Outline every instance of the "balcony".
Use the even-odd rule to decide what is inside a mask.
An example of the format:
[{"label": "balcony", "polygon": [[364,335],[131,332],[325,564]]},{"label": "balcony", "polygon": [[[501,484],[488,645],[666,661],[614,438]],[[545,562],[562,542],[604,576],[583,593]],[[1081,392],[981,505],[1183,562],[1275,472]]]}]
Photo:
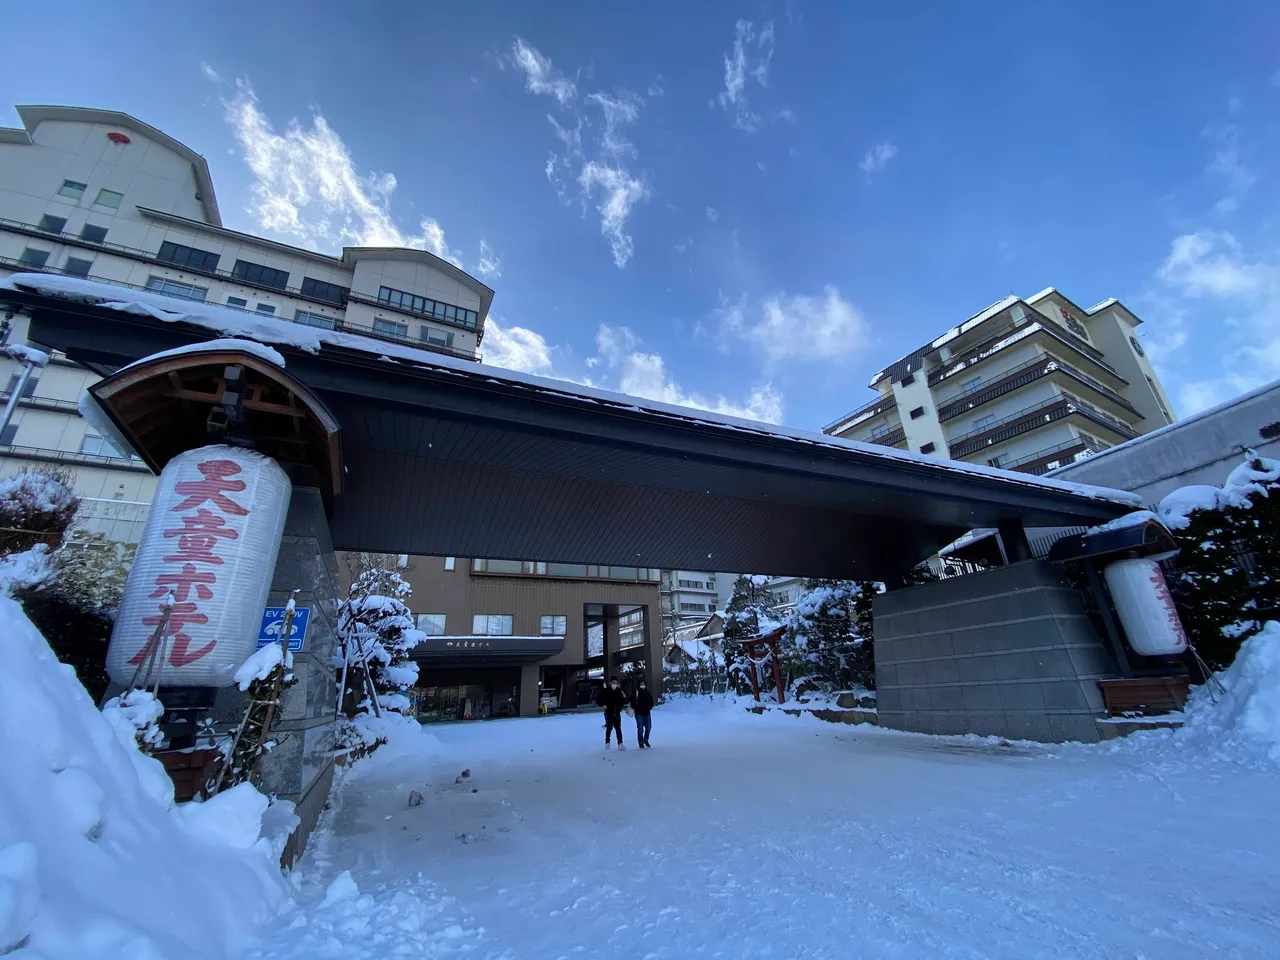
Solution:
[{"label": "balcony", "polygon": [[1073,351],[1112,374],[1123,383],[1128,383],[1104,360],[1102,352],[1081,340],[1061,333],[1053,329],[1049,320],[1021,324],[1007,328],[981,342],[928,374],[927,382],[931,388],[953,376],[967,371],[975,365],[1035,334],[1042,334],[1048,339]]},{"label": "balcony", "polygon": [[[51,411],[71,413],[78,413],[78,403],[73,401],[35,396],[19,397],[18,402],[19,407]],[[0,404],[7,403],[11,395],[10,391],[0,391]]]},{"label": "balcony", "polygon": [[861,442],[892,447],[904,442],[906,438],[904,428],[900,426],[899,427],[887,433],[876,436],[872,436]]},{"label": "balcony", "polygon": [[998,421],[948,441],[950,456],[956,459],[962,459],[984,449],[1038,429],[1047,424],[1072,415],[1078,415],[1128,440],[1139,435],[1129,425],[1087,404],[1065,397],[1056,397],[1016,412]]},{"label": "balcony", "polygon": [[1092,390],[1111,403],[1140,419],[1141,415],[1122,395],[1072,366],[1049,355],[1042,355],[1016,367],[995,380],[952,400],[938,408],[939,421],[946,421],[962,415],[984,404],[1013,392],[1041,378],[1055,373],[1060,374]]},{"label": "balcony", "polygon": [[[64,269],[47,266],[39,267],[24,263],[14,258],[0,257],[0,266],[24,273],[43,273],[68,276],[140,291],[159,296],[167,296],[185,303],[199,303],[218,308],[291,323],[298,322],[284,316],[259,314],[255,311],[224,304],[216,304],[182,297],[130,283],[96,276],[81,276],[69,273]],[[469,351],[419,338],[398,334],[342,319],[332,318],[333,322],[331,327],[324,328],[404,345],[427,352],[451,356],[479,362],[480,358]],[[198,274],[209,273],[155,260],[158,265]],[[306,297],[306,299],[333,307],[332,302]],[[302,297],[289,289],[289,295]],[[237,278],[229,282],[242,283]]]},{"label": "balcony", "polygon": [[1110,447],[1087,437],[1076,437],[1071,440],[1051,446],[1005,465],[1003,469],[1039,476],[1059,467],[1091,455],[1102,452]]},{"label": "balcony", "polygon": [[656,568],[586,564],[575,564],[533,561],[514,561],[476,558],[472,560],[471,574],[479,576],[529,577],[545,579],[586,579],[647,584],[658,584],[661,580],[661,571]]},{"label": "balcony", "polygon": [[823,427],[823,433],[830,435],[836,435],[888,411],[894,409],[897,405],[895,397],[891,394],[887,396],[881,396]]},{"label": "balcony", "polygon": [[129,457],[114,457],[96,454],[91,454],[47,448],[10,445],[0,445],[0,458],[31,460],[39,462],[74,464],[150,473],[150,469],[140,459]]}]

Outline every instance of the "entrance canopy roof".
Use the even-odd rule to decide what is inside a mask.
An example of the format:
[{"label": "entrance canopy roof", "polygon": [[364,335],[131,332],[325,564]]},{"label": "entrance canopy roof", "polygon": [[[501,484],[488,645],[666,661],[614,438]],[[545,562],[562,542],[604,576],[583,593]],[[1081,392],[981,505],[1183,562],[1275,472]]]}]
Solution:
[{"label": "entrance canopy roof", "polygon": [[337,549],[782,574],[888,580],[969,530],[1017,520],[1028,526],[1094,525],[1130,511],[1139,499],[1121,491],[1073,485],[687,409],[469,363],[367,338],[71,278],[19,275],[0,285],[0,299],[31,313],[30,338],[104,374],[156,352],[222,336],[244,336],[277,347],[291,376],[321,399],[341,427],[345,484],[332,505],[331,531]]}]

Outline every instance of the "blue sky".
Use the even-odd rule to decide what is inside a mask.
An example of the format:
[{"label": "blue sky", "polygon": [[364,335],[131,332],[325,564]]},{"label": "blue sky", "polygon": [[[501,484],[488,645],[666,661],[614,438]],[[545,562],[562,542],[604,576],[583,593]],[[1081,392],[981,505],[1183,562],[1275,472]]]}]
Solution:
[{"label": "blue sky", "polygon": [[485,360],[667,400],[816,428],[872,397],[865,384],[876,370],[997,299],[1054,285],[1083,306],[1117,295],[1146,320],[1141,332],[1182,415],[1280,375],[1280,224],[1276,205],[1280,135],[1280,5],[1199,3],[839,4],[809,2],[598,4],[230,3],[208,6],[70,3],[9,9],[0,124],[16,125],[15,102],[73,103],[125,110],[169,132],[209,158],[226,225],[330,251],[350,242],[410,243],[451,257],[496,288]]}]

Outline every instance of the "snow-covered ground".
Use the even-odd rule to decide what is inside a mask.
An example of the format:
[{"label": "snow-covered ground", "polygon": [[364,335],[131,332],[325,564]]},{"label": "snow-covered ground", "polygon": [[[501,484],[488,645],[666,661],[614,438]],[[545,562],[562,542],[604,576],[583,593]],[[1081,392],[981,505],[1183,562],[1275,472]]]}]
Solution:
[{"label": "snow-covered ground", "polygon": [[[1178,732],[1160,731],[1102,747],[1046,746],[901,734],[774,713],[758,716],[703,700],[664,704],[655,712],[652,751],[603,752],[600,716],[588,714],[436,727],[409,745],[394,744],[357,765],[337,791],[295,879],[300,883],[298,911],[251,943],[245,958],[345,957],[668,958],[1130,958],[1275,957],[1280,951],[1280,767],[1263,753],[1204,751]],[[418,807],[406,802],[415,788],[426,798]]]}]

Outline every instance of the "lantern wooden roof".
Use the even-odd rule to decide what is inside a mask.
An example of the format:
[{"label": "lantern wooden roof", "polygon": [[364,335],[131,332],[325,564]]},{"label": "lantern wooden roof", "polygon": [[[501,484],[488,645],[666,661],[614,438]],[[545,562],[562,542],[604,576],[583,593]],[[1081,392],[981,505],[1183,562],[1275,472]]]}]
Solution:
[{"label": "lantern wooden roof", "polygon": [[319,486],[328,499],[342,492],[343,476],[339,421],[315,393],[261,353],[257,343],[240,349],[223,340],[145,359],[121,369],[88,389],[133,451],[157,474],[176,454],[211,443],[242,441],[279,462],[296,482]]}]

